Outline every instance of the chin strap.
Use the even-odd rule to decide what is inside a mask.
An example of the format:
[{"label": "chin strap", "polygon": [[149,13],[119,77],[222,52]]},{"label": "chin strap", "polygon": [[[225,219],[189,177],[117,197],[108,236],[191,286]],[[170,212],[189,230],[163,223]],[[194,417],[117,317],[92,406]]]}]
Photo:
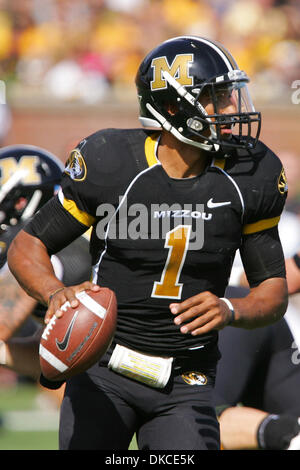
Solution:
[{"label": "chin strap", "polygon": [[[209,127],[210,127],[211,137],[215,138],[218,136],[217,135],[213,127],[213,123],[211,119],[209,118],[207,113],[205,109],[197,99],[182,85],[169,73],[169,72],[165,71],[162,73],[163,77],[169,84],[171,86],[175,89],[179,96],[183,98],[187,101],[193,106],[196,107],[203,116],[206,116],[206,120],[211,123]],[[200,122],[197,123],[200,124]]]},{"label": "chin strap", "polygon": [[42,191],[38,189],[33,194],[24,211],[21,217],[22,221],[26,220],[31,217],[35,213],[38,206],[42,197]]},{"label": "chin strap", "polygon": [[149,111],[160,123],[162,128],[169,132],[176,137],[180,141],[185,143],[207,151],[214,151],[214,144],[209,144],[201,143],[185,137],[173,126],[171,124],[168,120],[154,109],[150,103],[147,103],[146,106]]},{"label": "chin strap", "polygon": [[[153,107],[150,103],[146,103],[146,107],[148,110],[160,124],[162,128],[169,132],[182,142],[202,149],[206,151],[215,151],[215,146],[212,144],[201,142],[196,141],[183,136],[167,119],[156,110]],[[207,116],[207,114],[203,107],[188,90],[178,82],[172,76],[169,72],[165,71],[163,73],[163,78],[168,82],[170,86],[174,88],[179,96],[186,100],[191,105],[195,107],[199,110],[202,114]],[[210,126],[211,137],[216,137],[216,133],[213,127],[212,121],[207,117],[207,121],[211,122]],[[147,125],[147,121],[140,118],[143,125]],[[154,124],[152,123],[156,121],[149,119],[149,123]],[[157,128],[157,122],[155,126]]]}]

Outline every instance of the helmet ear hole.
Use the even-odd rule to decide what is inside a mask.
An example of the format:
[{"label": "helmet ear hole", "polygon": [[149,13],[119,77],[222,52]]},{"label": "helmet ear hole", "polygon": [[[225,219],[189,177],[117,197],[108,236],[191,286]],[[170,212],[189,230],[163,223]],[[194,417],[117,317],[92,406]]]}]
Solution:
[{"label": "helmet ear hole", "polygon": [[178,105],[175,103],[168,103],[164,105],[167,112],[170,116],[174,116],[178,113],[179,109]]}]

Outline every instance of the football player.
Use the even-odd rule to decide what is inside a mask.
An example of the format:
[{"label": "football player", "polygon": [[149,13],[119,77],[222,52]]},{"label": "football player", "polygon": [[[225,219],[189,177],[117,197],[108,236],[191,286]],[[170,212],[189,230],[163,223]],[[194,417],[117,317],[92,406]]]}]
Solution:
[{"label": "football player", "polygon": [[[287,449],[300,450],[300,404],[298,391],[300,387],[299,349],[300,329],[300,319],[297,298],[291,297],[284,317],[275,323],[256,330],[248,330],[229,327],[219,332],[219,347],[222,357],[218,364],[217,376],[214,393],[220,424],[222,446],[226,449],[246,449],[283,450]],[[297,275],[296,268],[297,256],[292,256],[299,246],[300,222],[298,216],[285,210],[282,214],[278,228],[286,260],[286,274],[289,294],[297,293]],[[226,294],[229,298],[247,295],[248,289],[240,286],[240,282],[245,283],[241,262],[238,256],[234,263],[232,273]]]},{"label": "football player", "polygon": [[[0,288],[0,364],[11,368],[20,374],[38,378],[40,374],[38,347],[42,324],[47,308],[25,293],[11,273],[6,262],[8,248],[14,237],[26,224],[35,213],[58,191],[62,172],[64,167],[58,158],[44,149],[35,146],[25,145],[14,145],[0,148]],[[91,266],[88,249],[88,239],[81,237],[69,246],[50,258],[56,276],[66,284],[81,283],[90,278]]]},{"label": "football player", "polygon": [[[102,130],[82,140],[71,154],[64,171],[61,190],[39,212],[16,237],[9,250],[9,267],[29,295],[49,306],[46,316],[46,323],[54,314],[59,318],[63,313],[60,308],[67,300],[74,308],[78,305],[76,295],[84,286],[65,286],[53,273],[50,257],[92,226],[91,245],[94,289],[105,286],[115,290],[118,301],[118,323],[113,344],[105,356],[87,371],[67,381],[60,422],[60,449],[126,449],[136,431],[139,449],[167,449],[184,450],[219,449],[219,427],[212,401],[216,367],[219,358],[218,331],[228,325],[251,329],[277,321],[283,316],[288,304],[284,260],[277,227],[285,202],[287,187],[283,167],[277,156],[259,140],[261,115],[254,109],[247,86],[249,79],[222,45],[204,38],[185,36],[166,40],[149,53],[141,63],[136,78],[141,123],[146,129]],[[228,299],[224,297],[235,253],[239,248],[251,290],[245,298]]]},{"label": "football player", "polygon": [[[219,336],[219,347],[222,356],[218,364],[217,375],[214,392],[214,400],[219,418],[221,434],[222,447],[227,450],[254,450],[258,449],[269,450],[300,450],[300,406],[298,389],[300,385],[299,352],[293,334],[290,317],[288,322],[285,317],[273,324],[254,330],[241,329],[230,327],[223,329]],[[248,290],[244,288],[231,287],[226,291],[228,296],[247,295]],[[299,312],[295,310],[295,314],[299,316]]]}]

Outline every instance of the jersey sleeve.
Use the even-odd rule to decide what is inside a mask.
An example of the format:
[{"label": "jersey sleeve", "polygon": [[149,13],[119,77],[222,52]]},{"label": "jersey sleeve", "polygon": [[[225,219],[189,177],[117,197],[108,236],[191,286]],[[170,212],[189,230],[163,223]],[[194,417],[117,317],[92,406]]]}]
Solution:
[{"label": "jersey sleeve", "polygon": [[89,243],[88,236],[81,236],[65,248],[56,254],[56,256],[62,266],[62,277],[61,279],[64,285],[69,286],[81,283],[90,279],[91,277],[91,258],[89,250]]},{"label": "jersey sleeve", "polygon": [[25,230],[32,235],[39,238],[46,246],[49,254],[55,254],[93,226],[93,232],[96,232],[99,220],[107,219],[117,209],[121,196],[126,190],[128,184],[136,175],[139,169],[131,149],[137,147],[137,154],[143,146],[145,138],[144,134],[135,137],[134,145],[130,145],[129,130],[103,129],[82,140],[71,153],[66,163],[61,182],[61,187],[57,195],[45,204],[27,225]]},{"label": "jersey sleeve", "polygon": [[257,163],[257,167],[253,169],[253,174],[248,175],[248,181],[243,190],[245,197],[245,209],[243,229],[243,235],[249,235],[263,231],[277,226],[286,201],[287,193],[287,181],[282,163],[274,153],[267,149],[263,158]]},{"label": "jersey sleeve", "polygon": [[130,154],[128,136],[126,130],[104,129],[88,137],[80,142],[76,148],[72,151],[66,164],[61,183],[61,189],[59,193],[59,199],[62,205],[67,212],[80,223],[88,227],[92,226],[95,222],[97,217],[97,210],[100,204],[113,204],[118,203],[119,195],[122,194],[126,187],[126,182],[132,178],[136,173],[136,165],[128,162],[132,160]]},{"label": "jersey sleeve", "polygon": [[58,194],[58,199],[66,211],[76,220],[88,228],[96,221],[96,212],[95,195],[99,189],[99,184],[95,184],[97,170],[94,162],[97,158],[93,158],[93,145],[88,139],[84,139],[75,149],[71,151],[70,155],[66,163],[61,182],[61,188]]},{"label": "jersey sleeve", "polygon": [[96,150],[94,141],[98,139],[92,136],[83,140],[71,153],[62,176],[61,187],[57,195],[48,201],[35,215],[26,226],[24,230],[28,233],[40,239],[47,248],[49,255],[56,254],[89,229],[95,223],[97,207],[102,196],[103,190],[101,186],[101,166],[97,164],[101,161],[101,149]]},{"label": "jersey sleeve", "polygon": [[260,143],[257,151],[251,160],[241,159],[236,170],[237,179],[244,203],[244,212],[240,253],[250,287],[255,287],[268,278],[285,277],[285,267],[283,251],[278,233],[278,225],[285,203],[287,195],[287,182],[283,166],[279,158],[269,149],[264,144]]},{"label": "jersey sleeve", "polygon": [[270,229],[260,231],[243,237],[242,245],[240,251],[242,261],[248,282],[251,288],[258,286],[259,284],[267,279],[274,278],[286,278],[285,261],[281,242],[279,235],[277,226]]}]

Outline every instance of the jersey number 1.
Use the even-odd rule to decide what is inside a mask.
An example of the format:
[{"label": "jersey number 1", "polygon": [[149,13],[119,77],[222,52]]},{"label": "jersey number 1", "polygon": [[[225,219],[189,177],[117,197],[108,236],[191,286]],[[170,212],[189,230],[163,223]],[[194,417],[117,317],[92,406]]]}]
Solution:
[{"label": "jersey number 1", "polygon": [[190,225],[179,225],[166,234],[165,247],[169,249],[168,255],[160,281],[155,281],[153,287],[151,297],[158,297],[180,299],[183,283],[178,283],[183,266],[188,248],[191,229]]}]

